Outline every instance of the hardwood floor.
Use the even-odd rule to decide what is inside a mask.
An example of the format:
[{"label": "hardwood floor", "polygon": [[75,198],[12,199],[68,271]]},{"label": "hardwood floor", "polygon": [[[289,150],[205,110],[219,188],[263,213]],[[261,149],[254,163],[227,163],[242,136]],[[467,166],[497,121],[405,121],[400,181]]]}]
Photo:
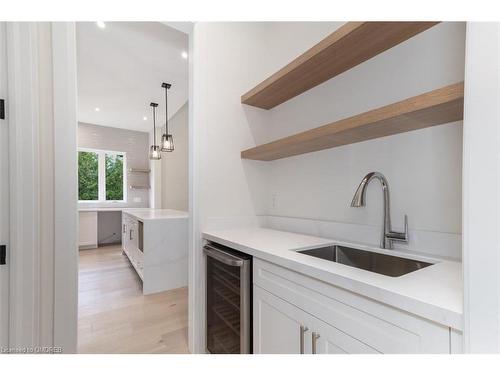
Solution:
[{"label": "hardwood floor", "polygon": [[187,308],[188,300],[187,287],[146,296],[142,295],[142,286],[139,278],[118,245],[102,247],[94,250],[83,250],[79,252],[79,310],[78,333],[78,353],[188,353],[187,336]]}]

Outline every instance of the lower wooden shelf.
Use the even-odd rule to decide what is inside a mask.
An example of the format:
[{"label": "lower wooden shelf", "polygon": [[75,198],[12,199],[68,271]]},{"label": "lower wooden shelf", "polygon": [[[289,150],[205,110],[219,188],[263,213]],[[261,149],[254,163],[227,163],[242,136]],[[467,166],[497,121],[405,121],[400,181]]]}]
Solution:
[{"label": "lower wooden shelf", "polygon": [[254,160],[269,161],[326,149],[405,132],[461,120],[463,119],[463,108],[464,84],[462,82],[441,88],[379,108],[316,128],[252,148],[241,152],[241,158]]}]

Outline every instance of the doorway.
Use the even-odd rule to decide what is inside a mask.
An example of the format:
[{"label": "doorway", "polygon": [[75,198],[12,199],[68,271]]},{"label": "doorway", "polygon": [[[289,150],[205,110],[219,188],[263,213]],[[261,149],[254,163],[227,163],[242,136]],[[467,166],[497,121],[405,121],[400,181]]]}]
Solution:
[{"label": "doorway", "polygon": [[[77,144],[78,174],[79,258],[78,353],[187,353],[188,300],[187,285],[150,294],[143,289],[144,253],[138,244],[131,253],[126,244],[135,244],[140,236],[140,222],[128,225],[124,218],[128,210],[170,209],[187,211],[187,179],[188,75],[187,60],[188,36],[163,24],[154,22],[76,22],[78,101],[78,139]],[[166,100],[163,82],[171,84],[168,93],[168,119],[170,131],[173,135],[175,150],[163,155],[162,160],[149,160],[150,145],[158,144],[165,129]],[[157,103],[154,132],[151,102]]]}]

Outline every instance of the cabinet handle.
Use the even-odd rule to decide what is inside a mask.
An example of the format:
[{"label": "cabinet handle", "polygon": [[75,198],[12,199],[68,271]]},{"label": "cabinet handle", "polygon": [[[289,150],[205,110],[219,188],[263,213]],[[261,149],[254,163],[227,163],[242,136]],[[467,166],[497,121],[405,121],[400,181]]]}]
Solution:
[{"label": "cabinet handle", "polygon": [[132,234],[133,230],[131,229],[130,228],[129,235],[129,239],[132,240],[133,240]]},{"label": "cabinet handle", "polygon": [[317,354],[317,339],[321,338],[320,337],[320,334],[313,332],[312,335],[312,354]]},{"label": "cabinet handle", "polygon": [[126,233],[126,224],[123,224],[123,233]]},{"label": "cabinet handle", "polygon": [[305,336],[305,332],[308,331],[308,327],[304,326],[305,325],[300,325],[300,354],[304,354],[304,346]]}]

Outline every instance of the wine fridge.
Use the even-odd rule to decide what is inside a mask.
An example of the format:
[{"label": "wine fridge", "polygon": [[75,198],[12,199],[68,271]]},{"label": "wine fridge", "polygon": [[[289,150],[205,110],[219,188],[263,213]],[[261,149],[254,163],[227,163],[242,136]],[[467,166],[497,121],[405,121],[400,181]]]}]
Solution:
[{"label": "wine fridge", "polygon": [[206,327],[207,337],[206,344],[208,352],[214,354],[247,354],[252,353],[252,257],[224,246],[214,243],[208,243],[203,247],[206,258]]}]

